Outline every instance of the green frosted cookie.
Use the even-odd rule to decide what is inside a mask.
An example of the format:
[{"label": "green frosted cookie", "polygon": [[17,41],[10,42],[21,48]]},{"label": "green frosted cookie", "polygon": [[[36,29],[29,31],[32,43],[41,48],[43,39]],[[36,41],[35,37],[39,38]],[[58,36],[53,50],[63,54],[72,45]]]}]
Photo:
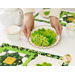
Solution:
[{"label": "green frosted cookie", "polygon": [[43,66],[40,64],[36,64],[36,66]]},{"label": "green frosted cookie", "polygon": [[51,11],[46,11],[45,10],[44,15],[48,16],[50,12]]},{"label": "green frosted cookie", "polygon": [[42,66],[46,66],[47,64],[48,63],[44,62],[43,61]]},{"label": "green frosted cookie", "polygon": [[47,47],[55,43],[56,42],[56,38],[54,38],[58,35],[52,30],[43,28],[41,29],[35,30],[34,33],[31,34],[32,38],[31,40],[34,44],[38,46]]},{"label": "green frosted cookie", "polygon": [[52,66],[52,64],[51,63],[47,63],[46,67],[47,66]]},{"label": "green frosted cookie", "polygon": [[36,64],[36,66],[52,66],[52,64],[50,63],[44,62],[41,64]]}]

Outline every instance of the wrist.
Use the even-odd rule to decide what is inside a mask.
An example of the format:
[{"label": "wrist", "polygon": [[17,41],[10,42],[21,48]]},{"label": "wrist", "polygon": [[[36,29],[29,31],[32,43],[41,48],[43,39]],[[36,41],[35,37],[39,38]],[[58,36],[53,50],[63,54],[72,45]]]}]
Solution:
[{"label": "wrist", "polygon": [[25,16],[33,16],[33,13],[26,13]]},{"label": "wrist", "polygon": [[58,18],[54,16],[50,16],[50,19],[55,20],[55,19],[58,20]]}]

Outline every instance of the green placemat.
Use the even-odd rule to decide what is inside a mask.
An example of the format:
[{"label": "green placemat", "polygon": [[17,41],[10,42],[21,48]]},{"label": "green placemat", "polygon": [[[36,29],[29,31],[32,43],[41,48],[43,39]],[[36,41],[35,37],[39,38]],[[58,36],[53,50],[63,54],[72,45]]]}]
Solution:
[{"label": "green placemat", "polygon": [[[60,19],[59,20],[62,26],[66,26],[67,23],[71,23],[73,21],[67,21],[67,18],[72,17],[74,16],[72,16],[73,14],[74,13],[63,11],[61,11],[60,15]],[[35,17],[39,16],[39,11],[38,13],[34,15],[34,20],[37,21],[48,23],[50,23],[50,21],[42,20],[43,19],[38,19]],[[48,8],[44,8],[41,10],[50,9]],[[69,15],[71,16],[68,16]],[[63,17],[64,16],[66,17]]]},{"label": "green placemat", "polygon": [[[14,45],[9,45],[8,43],[4,43],[0,46],[0,66],[18,66],[18,65],[21,65],[21,66],[27,66],[27,64],[32,60],[35,59],[38,55],[42,55],[48,57],[54,58],[59,60],[63,60],[63,57],[58,55],[50,54],[50,53],[45,53],[45,52],[36,51],[37,50],[27,49],[27,48],[23,48],[24,47],[14,46]],[[63,63],[61,66],[68,66],[68,64],[67,63]],[[14,60],[12,61],[12,59]],[[7,61],[8,58],[8,61]],[[15,60],[15,61],[14,61]],[[8,61],[9,61],[9,62]]]}]

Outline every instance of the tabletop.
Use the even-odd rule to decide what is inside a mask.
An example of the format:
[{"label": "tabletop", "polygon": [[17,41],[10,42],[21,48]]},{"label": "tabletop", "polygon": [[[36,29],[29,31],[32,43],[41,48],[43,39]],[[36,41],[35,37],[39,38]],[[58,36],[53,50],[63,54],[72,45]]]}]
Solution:
[{"label": "tabletop", "polygon": [[[66,28],[64,25],[63,28],[60,42],[55,46],[51,48],[47,49],[42,49],[36,48],[31,45],[28,40],[24,35],[22,31],[21,32],[21,39],[19,41],[15,42],[10,42],[7,38],[5,33],[4,30],[5,27],[0,23],[0,45],[3,43],[8,43],[12,45],[15,45],[20,46],[26,48],[33,49],[39,51],[45,52],[57,55],[64,56],[66,54],[70,54],[72,56],[72,60],[69,65],[70,66],[75,66],[75,39],[71,38],[67,35]],[[35,28],[36,26],[45,25],[51,25],[48,23],[36,21],[34,22]],[[35,8],[35,12],[34,15],[38,12],[42,10],[42,8]],[[40,18],[41,18],[41,17],[40,16]],[[22,29],[22,26],[21,27]]]}]

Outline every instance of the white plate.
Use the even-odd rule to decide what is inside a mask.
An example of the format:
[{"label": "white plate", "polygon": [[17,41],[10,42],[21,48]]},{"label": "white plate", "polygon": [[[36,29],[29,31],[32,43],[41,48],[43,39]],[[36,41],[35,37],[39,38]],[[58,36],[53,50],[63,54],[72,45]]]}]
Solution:
[{"label": "white plate", "polygon": [[44,12],[46,11],[50,11],[50,9],[44,9],[43,11],[42,9],[39,13],[39,15],[45,18],[49,18],[49,15],[45,16],[47,15],[44,15]]},{"label": "white plate", "polygon": [[[58,34],[56,37],[57,41],[52,45],[47,47],[38,46],[36,45],[31,41],[32,37],[30,35],[29,40],[30,44],[38,48],[45,48],[43,49],[48,48],[49,48],[53,47],[58,44],[60,40],[60,36]],[[56,30],[50,26],[46,25],[41,25],[43,26],[39,26],[33,29],[31,32],[32,34],[35,30],[42,29],[43,28],[53,30],[56,34]]]},{"label": "white plate", "polygon": [[37,56],[39,57],[37,57],[33,60],[32,60],[26,65],[29,66],[36,66],[36,64],[42,64],[44,62],[51,63],[53,67],[54,66],[61,66],[62,65],[61,61],[60,64],[57,60],[57,59],[52,58],[40,55]]}]

